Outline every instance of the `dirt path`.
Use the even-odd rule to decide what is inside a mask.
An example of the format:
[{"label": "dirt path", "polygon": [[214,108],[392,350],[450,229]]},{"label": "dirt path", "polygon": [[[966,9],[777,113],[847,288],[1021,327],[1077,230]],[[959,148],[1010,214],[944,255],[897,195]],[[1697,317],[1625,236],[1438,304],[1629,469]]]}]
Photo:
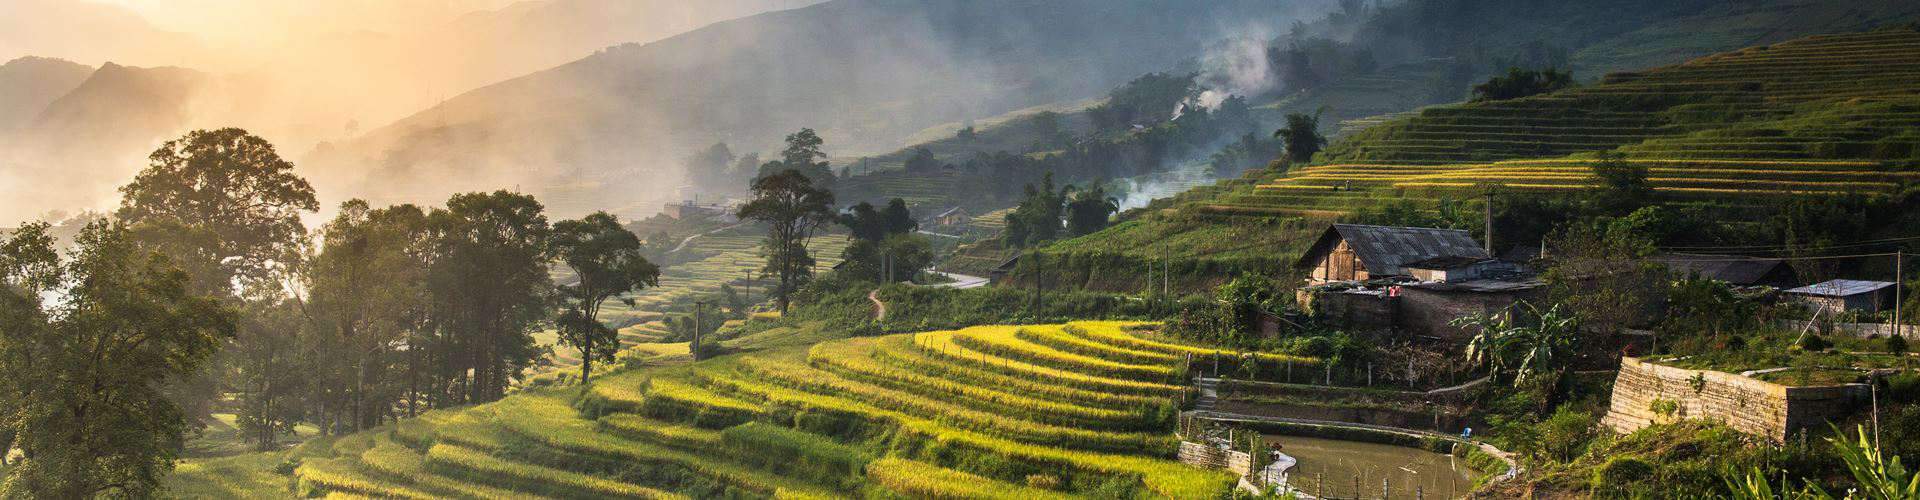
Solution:
[{"label": "dirt path", "polygon": [[689,236],[681,241],[676,247],[668,251],[668,253],[677,253],[683,249],[696,239],[705,236],[714,234],[750,224],[746,222],[742,222],[722,227],[701,233]]},{"label": "dirt path", "polygon": [[887,313],[887,308],[885,303],[878,298],[879,289],[877,288],[869,292],[867,297],[873,304],[875,309],[874,318],[875,323],[884,321]]}]

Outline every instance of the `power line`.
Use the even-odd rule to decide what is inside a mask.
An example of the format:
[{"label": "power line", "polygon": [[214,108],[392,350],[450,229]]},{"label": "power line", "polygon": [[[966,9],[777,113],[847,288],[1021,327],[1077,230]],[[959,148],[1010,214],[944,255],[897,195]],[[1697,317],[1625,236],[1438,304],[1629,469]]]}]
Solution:
[{"label": "power line", "polygon": [[[1899,255],[1895,251],[1885,253],[1859,254],[1830,256],[1775,257],[1767,257],[1766,259],[1773,260],[1794,261],[1817,260],[1832,260],[1877,257],[1889,257]],[[1706,259],[1670,259],[1675,261],[1688,263],[1699,262],[1749,262],[1757,259],[1752,257],[1740,257],[1738,258]],[[1655,258],[1649,260],[1664,260]]]},{"label": "power line", "polygon": [[[1719,246],[1682,246],[1660,247],[1664,250],[1723,250],[1732,251],[1741,250],[1756,251],[1779,250],[1790,250],[1807,247],[1803,245],[1783,244],[1769,244],[1767,245],[1741,245]],[[1901,242],[1920,240],[1920,236],[1909,236],[1872,240],[1865,240],[1861,241],[1818,246],[1818,248],[1837,248],[1878,245]]]}]

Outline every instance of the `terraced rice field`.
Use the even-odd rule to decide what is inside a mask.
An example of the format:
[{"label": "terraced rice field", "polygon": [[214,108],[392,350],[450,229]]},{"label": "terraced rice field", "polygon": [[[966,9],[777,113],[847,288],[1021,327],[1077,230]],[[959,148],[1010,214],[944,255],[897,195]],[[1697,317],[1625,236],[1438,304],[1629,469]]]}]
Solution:
[{"label": "terraced rice field", "polygon": [[1920,31],[1891,30],[1855,34],[1820,36],[1710,56],[1679,65],[1607,76],[1602,83],[1529,98],[1431,108],[1351,134],[1323,151],[1322,163],[1207,202],[1213,212],[1261,215],[1339,215],[1388,197],[1426,202],[1472,196],[1486,183],[1510,190],[1578,190],[1597,186],[1590,172],[1592,152],[1616,150],[1649,169],[1655,190],[1678,200],[1836,194],[1888,194],[1913,184],[1920,173],[1911,167],[1920,156]]},{"label": "terraced rice field", "polygon": [[[760,247],[763,236],[748,225],[731,230],[696,238],[681,249],[681,253],[702,256],[691,261],[663,266],[659,285],[627,296],[635,302],[631,307],[620,299],[612,299],[602,306],[601,320],[610,325],[628,325],[619,329],[622,351],[643,343],[656,342],[667,335],[667,329],[661,321],[667,313],[690,313],[695,296],[717,293],[723,284],[730,285],[742,293],[753,293],[749,300],[762,301],[771,279],[760,277],[758,272],[765,264]],[[536,333],[536,340],[543,345],[554,345],[553,365],[534,371],[533,378],[566,371],[578,372],[579,350],[559,345],[553,332]],[[816,260],[818,269],[823,272],[839,262],[841,253],[849,242],[842,234],[826,234],[813,238],[808,250]]]},{"label": "terraced rice field", "polygon": [[1065,325],[1001,326],[840,340],[759,351],[687,365],[630,370],[600,378],[580,399],[559,391],[526,391],[490,405],[434,412],[384,429],[346,437],[304,460],[292,474],[303,493],[416,498],[527,498],[558,497],[634,498],[725,497],[841,498],[846,497],[984,498],[1131,497],[1215,498],[1227,492],[1232,476],[1174,462],[1170,421],[1187,388],[1177,385],[1188,353],[1213,351],[1137,338],[1117,322],[1084,322]]}]

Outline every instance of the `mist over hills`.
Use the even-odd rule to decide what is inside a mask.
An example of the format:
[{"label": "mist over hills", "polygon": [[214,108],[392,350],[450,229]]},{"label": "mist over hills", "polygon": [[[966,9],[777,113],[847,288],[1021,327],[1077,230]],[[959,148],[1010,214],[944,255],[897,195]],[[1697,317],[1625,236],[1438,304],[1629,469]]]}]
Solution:
[{"label": "mist over hills", "polygon": [[34,57],[25,57],[0,65],[0,132],[9,131],[26,125],[33,120],[54,101],[74,90],[93,73],[94,68],[62,59]]},{"label": "mist over hills", "polygon": [[353,141],[321,146],[307,161],[332,172],[361,172],[363,176],[346,191],[397,197],[429,185],[443,191],[516,184],[563,208],[570,198],[664,200],[678,181],[678,159],[689,150],[723,139],[747,151],[772,150],[781,136],[805,126],[821,130],[831,154],[889,149],[914,132],[931,125],[1098,94],[1142,73],[1165,70],[1199,54],[1204,44],[1251,25],[1276,26],[1319,14],[1326,2],[1227,1],[1198,3],[1080,0],[1034,3],[1008,0],[907,2],[884,0],[844,0],[724,22],[653,43],[623,45],[559,67],[470,92]]}]

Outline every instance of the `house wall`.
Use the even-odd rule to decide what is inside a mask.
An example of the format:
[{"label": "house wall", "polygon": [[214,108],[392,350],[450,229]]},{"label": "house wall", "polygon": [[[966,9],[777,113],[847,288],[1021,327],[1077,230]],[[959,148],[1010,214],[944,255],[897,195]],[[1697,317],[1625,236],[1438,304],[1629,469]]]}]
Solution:
[{"label": "house wall", "polygon": [[[1865,386],[1860,384],[1804,387],[1789,387],[1731,373],[1684,369],[1647,362],[1625,356],[1615,382],[1609,410],[1602,423],[1622,434],[1676,419],[1702,418],[1720,422],[1737,430],[1781,442],[1804,429],[1819,428],[1858,410]],[[1652,409],[1656,400],[1673,401],[1678,409],[1670,416],[1657,413]]]},{"label": "house wall", "polygon": [[1455,319],[1474,314],[1505,311],[1517,302],[1538,294],[1532,291],[1495,293],[1480,292],[1431,290],[1411,287],[1402,287],[1398,301],[1396,326],[1407,334],[1415,336],[1430,336],[1453,340],[1463,340],[1471,337],[1472,333],[1448,324]]},{"label": "house wall", "polygon": [[1318,256],[1315,260],[1315,267],[1310,275],[1311,279],[1319,281],[1367,280],[1371,277],[1364,265],[1353,251],[1347,242],[1341,241],[1325,254]]},{"label": "house wall", "polygon": [[1317,320],[1340,329],[1354,333],[1391,330],[1395,324],[1395,299],[1381,294],[1330,292],[1315,292],[1300,290],[1296,298],[1301,307]]}]

